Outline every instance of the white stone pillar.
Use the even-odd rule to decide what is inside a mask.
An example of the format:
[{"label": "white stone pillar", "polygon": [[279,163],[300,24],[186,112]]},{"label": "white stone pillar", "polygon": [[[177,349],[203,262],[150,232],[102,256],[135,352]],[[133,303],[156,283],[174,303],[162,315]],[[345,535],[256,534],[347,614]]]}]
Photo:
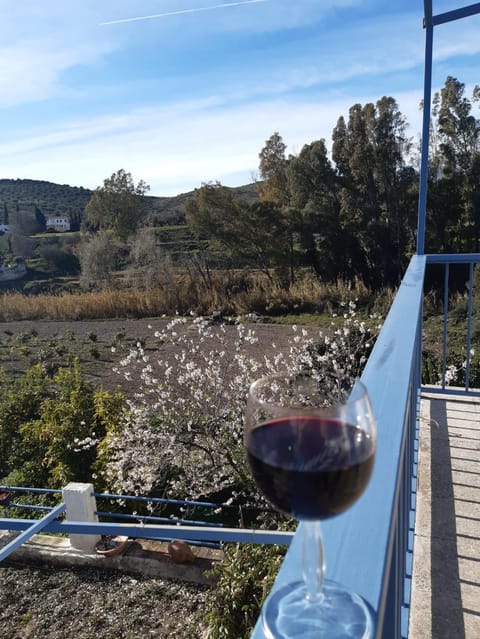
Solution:
[{"label": "white stone pillar", "polygon": [[[92,522],[98,521],[97,515],[95,514],[97,509],[95,497],[93,495],[94,489],[93,484],[87,483],[82,483],[72,482],[63,488],[63,500],[66,506],[66,519],[71,521]],[[71,547],[92,555],[95,551],[95,545],[102,538],[98,535],[89,535],[71,534],[69,538]]]}]

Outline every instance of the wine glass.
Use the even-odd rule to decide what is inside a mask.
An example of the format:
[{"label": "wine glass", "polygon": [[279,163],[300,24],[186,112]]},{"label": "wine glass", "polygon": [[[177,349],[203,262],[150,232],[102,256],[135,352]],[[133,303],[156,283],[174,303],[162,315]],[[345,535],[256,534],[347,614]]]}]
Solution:
[{"label": "wine glass", "polygon": [[319,637],[332,639],[370,637],[373,632],[372,616],[366,603],[359,595],[335,582],[323,579],[325,567],[320,522],[346,511],[360,496],[367,485],[373,468],[376,442],[375,420],[366,387],[357,380],[350,394],[333,403],[330,397],[322,393],[314,374],[272,375],[257,380],[250,388],[245,423],[245,444],[252,474],[256,484],[265,497],[277,510],[301,520],[303,532],[302,547],[303,580],[287,584],[271,594],[265,603],[262,614],[265,634],[270,639]]}]

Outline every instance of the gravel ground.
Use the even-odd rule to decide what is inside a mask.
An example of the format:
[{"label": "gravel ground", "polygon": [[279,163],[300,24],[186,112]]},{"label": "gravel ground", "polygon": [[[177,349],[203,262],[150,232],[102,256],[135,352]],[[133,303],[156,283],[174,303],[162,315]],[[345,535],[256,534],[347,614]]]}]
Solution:
[{"label": "gravel ground", "polygon": [[8,565],[0,567],[0,639],[145,639],[149,637],[159,639],[200,639],[202,635],[195,613],[202,610],[206,591],[206,587],[128,574],[90,569],[61,569],[45,566]]}]

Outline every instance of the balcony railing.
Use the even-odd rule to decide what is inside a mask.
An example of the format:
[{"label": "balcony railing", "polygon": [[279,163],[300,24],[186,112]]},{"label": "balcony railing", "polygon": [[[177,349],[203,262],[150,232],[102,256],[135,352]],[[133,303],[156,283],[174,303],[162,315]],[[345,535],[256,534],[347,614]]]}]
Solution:
[{"label": "balcony railing", "polygon": [[[443,264],[445,269],[444,320],[442,355],[442,380],[439,389],[444,392],[447,348],[448,298],[449,265],[465,263],[468,267],[468,311],[466,319],[466,387],[452,392],[478,394],[469,387],[470,353],[474,263],[480,262],[480,254],[469,255],[417,256],[413,257],[362,376],[362,380],[369,389],[378,429],[376,462],[370,484],[361,499],[349,511],[323,524],[323,531],[328,578],[349,586],[369,603],[375,614],[375,638],[395,639],[408,636],[415,517],[418,452],[419,405],[421,386],[421,363],[424,278],[427,264]],[[286,582],[301,579],[301,544],[302,524],[300,524],[271,592]],[[260,619],[252,635],[252,639],[264,639],[264,635]]]},{"label": "balcony railing", "polygon": [[[92,541],[79,546],[93,550],[95,542],[93,538],[103,535],[125,535],[132,538],[165,541],[176,539],[184,540],[194,545],[217,546],[221,542],[234,542],[289,545],[293,537],[293,533],[286,531],[267,531],[259,529],[230,528],[218,523],[187,519],[183,517],[166,517],[124,514],[117,512],[97,511],[97,500],[146,502],[154,507],[161,504],[171,507],[185,506],[213,510],[220,510],[231,507],[225,504],[160,498],[149,498],[116,494],[94,493],[92,484],[68,484],[63,491],[53,489],[0,486],[0,490],[9,496],[7,508],[43,513],[42,519],[28,519],[6,516],[4,503],[3,515],[0,519],[0,530],[21,531],[19,535],[0,550],[0,562],[35,534],[40,532],[65,534],[71,536],[92,536]],[[56,506],[50,507],[18,502],[14,497],[31,493],[56,495],[60,502]],[[66,516],[62,521],[57,518],[65,512]]]}]

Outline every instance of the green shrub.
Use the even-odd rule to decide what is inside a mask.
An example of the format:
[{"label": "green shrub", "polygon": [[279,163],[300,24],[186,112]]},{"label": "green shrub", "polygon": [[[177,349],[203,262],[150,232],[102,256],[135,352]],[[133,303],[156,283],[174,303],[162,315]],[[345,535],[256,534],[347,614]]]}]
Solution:
[{"label": "green shrub", "polygon": [[93,468],[97,455],[97,445],[109,430],[120,421],[125,407],[124,398],[120,393],[111,394],[101,389],[96,389],[83,379],[78,360],[71,367],[59,369],[51,379],[45,375],[43,365],[35,365],[20,378],[12,380],[0,375],[0,477],[10,476],[12,472],[23,479],[24,485],[59,488],[69,481],[91,481]]},{"label": "green shrub", "polygon": [[225,559],[217,565],[211,574],[217,580],[207,598],[204,620],[208,627],[207,635],[209,639],[245,639],[249,637],[259,615],[264,600],[272,586],[285,554],[285,548],[277,545],[228,544],[225,548]]},{"label": "green shrub", "polygon": [[[446,371],[445,380],[447,385],[464,387],[466,379],[466,355],[463,348],[463,352],[448,352],[446,362]],[[424,351],[422,357],[422,383],[429,385],[437,385],[441,383],[442,373],[442,355],[437,354],[430,351]],[[480,354],[472,350],[470,358],[469,383],[469,388],[480,388]]]}]

